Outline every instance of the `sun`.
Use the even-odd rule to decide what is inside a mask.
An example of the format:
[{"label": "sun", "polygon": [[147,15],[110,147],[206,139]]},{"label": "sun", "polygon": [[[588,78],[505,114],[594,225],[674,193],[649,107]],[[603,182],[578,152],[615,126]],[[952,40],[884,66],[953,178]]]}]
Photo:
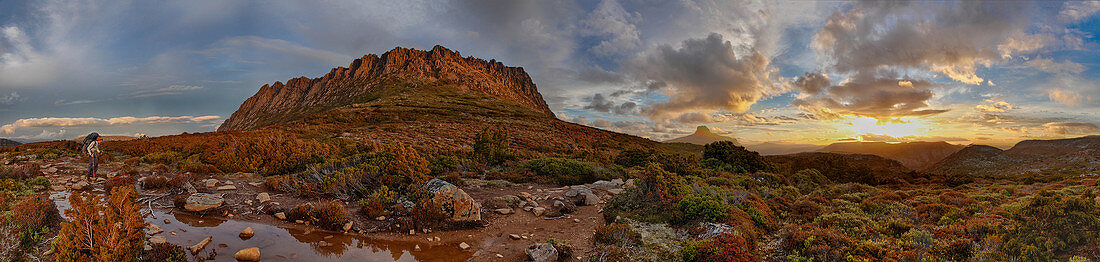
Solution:
[{"label": "sun", "polygon": [[891,136],[892,137],[919,137],[927,135],[930,126],[922,119],[911,117],[903,117],[892,121],[880,120],[872,118],[862,117],[853,117],[849,118],[848,127],[855,135],[870,134]]}]

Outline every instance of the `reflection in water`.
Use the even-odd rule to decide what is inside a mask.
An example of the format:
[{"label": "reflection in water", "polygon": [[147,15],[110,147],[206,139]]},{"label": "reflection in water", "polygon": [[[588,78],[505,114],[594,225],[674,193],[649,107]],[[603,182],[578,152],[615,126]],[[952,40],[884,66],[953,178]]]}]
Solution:
[{"label": "reflection in water", "polygon": [[[215,261],[235,261],[232,256],[240,249],[259,247],[263,261],[458,261],[465,260],[471,256],[473,252],[465,252],[457,247],[457,243],[446,243],[433,246],[421,245],[422,251],[413,251],[416,243],[380,240],[325,231],[318,231],[281,227],[259,223],[198,216],[189,213],[155,209],[141,211],[148,214],[144,221],[161,227],[165,231],[159,235],[166,237],[169,243],[187,247],[195,244],[208,236],[213,236],[213,241],[198,256],[207,257],[215,251]],[[63,192],[51,196],[62,211],[69,208],[69,193]],[[239,239],[238,234],[247,227],[253,228],[256,235],[247,240]]]}]

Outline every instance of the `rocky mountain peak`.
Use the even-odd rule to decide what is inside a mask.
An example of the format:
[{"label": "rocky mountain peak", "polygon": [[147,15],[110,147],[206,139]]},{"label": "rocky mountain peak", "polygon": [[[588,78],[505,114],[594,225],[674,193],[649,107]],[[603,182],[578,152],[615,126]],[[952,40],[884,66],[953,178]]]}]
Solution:
[{"label": "rocky mountain peak", "polygon": [[487,61],[472,57],[463,57],[460,53],[438,45],[428,51],[399,47],[379,55],[369,54],[352,61],[348,67],[333,68],[328,74],[317,78],[298,77],[288,80],[285,84],[278,81],[272,84],[262,86],[256,94],[246,100],[235,113],[219,127],[218,131],[248,129],[294,120],[306,116],[317,108],[341,106],[351,98],[365,94],[388,84],[401,83],[428,83],[445,82],[458,89],[480,93],[523,106],[552,117],[553,115],[532,80],[522,67],[509,67],[495,60]]}]

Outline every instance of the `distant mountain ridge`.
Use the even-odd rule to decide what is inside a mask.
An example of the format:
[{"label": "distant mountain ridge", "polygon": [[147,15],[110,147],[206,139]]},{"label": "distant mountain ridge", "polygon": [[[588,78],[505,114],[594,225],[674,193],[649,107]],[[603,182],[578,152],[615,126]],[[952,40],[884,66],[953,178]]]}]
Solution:
[{"label": "distant mountain ridge", "polygon": [[964,148],[964,145],[955,145],[940,141],[942,142],[911,142],[897,143],[875,142],[852,142],[834,143],[817,150],[819,152],[827,152],[851,154],[867,154],[880,156],[896,160],[909,168],[916,170],[922,170],[928,168],[952,154]]},{"label": "distant mountain ridge", "polygon": [[1021,141],[1008,150],[1002,150],[994,147],[981,145],[972,145],[947,157],[927,170],[928,173],[953,176],[998,177],[1044,174],[1073,175],[1095,174],[1100,172],[1100,136],[1094,135],[1082,137],[1064,139],[1044,140],[1029,140]]},{"label": "distant mountain ridge", "polygon": [[745,145],[746,149],[757,152],[763,155],[781,155],[798,153],[816,151],[825,147],[821,145],[807,144],[784,143],[770,142],[760,143],[761,144]]},{"label": "distant mountain ridge", "polygon": [[704,145],[719,141],[730,141],[737,145],[741,144],[734,138],[720,135],[713,133],[707,126],[698,126],[696,131],[693,134],[686,136],[665,141],[665,143],[687,143],[699,145]]},{"label": "distant mountain ridge", "polygon": [[288,122],[354,102],[352,98],[357,97],[383,86],[399,83],[412,85],[431,83],[451,83],[445,86],[488,95],[527,107],[548,116],[554,116],[529,76],[522,67],[508,67],[495,60],[487,61],[471,57],[463,57],[459,53],[437,45],[429,51],[398,47],[379,55],[369,54],[354,60],[347,68],[338,66],[322,77],[312,78],[301,77],[264,86],[254,95],[246,100],[217,130],[222,131],[247,129]]},{"label": "distant mountain ridge", "polygon": [[21,145],[22,143],[12,140],[0,138],[0,147],[15,146]]}]

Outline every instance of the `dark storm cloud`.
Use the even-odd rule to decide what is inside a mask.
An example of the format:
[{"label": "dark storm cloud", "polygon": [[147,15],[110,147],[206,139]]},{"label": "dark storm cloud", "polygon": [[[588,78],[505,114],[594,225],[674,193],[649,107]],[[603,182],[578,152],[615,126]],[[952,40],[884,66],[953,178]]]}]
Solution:
[{"label": "dark storm cloud", "polygon": [[[792,105],[808,109],[829,109],[828,111],[836,114],[862,116],[883,119],[911,116],[923,116],[939,114],[948,110],[929,109],[927,101],[933,97],[932,88],[938,85],[922,80],[898,80],[894,78],[880,78],[869,76],[857,76],[842,84],[828,87],[822,90],[820,95],[807,98],[793,100]],[[817,113],[814,117],[821,118],[837,117],[833,115]]]},{"label": "dark storm cloud", "polygon": [[731,42],[727,41],[719,34],[711,34],[706,38],[685,40],[679,48],[668,45],[662,45],[655,50],[638,58],[631,63],[628,70],[642,78],[657,82],[666,83],[673,91],[668,92],[669,98],[667,102],[655,103],[649,113],[657,117],[668,114],[678,114],[697,110],[720,109],[736,112],[744,112],[754,103],[766,95],[772,86],[769,81],[773,70],[769,67],[770,59],[755,51],[740,55],[735,53]]}]

